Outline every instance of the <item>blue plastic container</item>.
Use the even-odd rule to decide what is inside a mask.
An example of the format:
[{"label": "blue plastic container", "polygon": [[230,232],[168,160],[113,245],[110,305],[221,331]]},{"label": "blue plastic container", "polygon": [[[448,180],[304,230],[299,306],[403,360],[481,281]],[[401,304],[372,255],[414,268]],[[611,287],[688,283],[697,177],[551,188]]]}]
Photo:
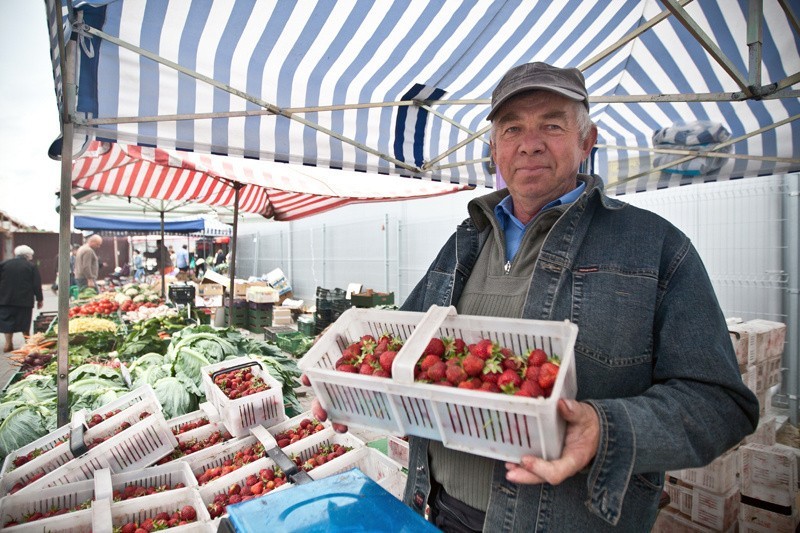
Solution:
[{"label": "blue plastic container", "polygon": [[401,502],[359,470],[353,469],[330,477],[273,493],[243,503],[227,506],[229,522],[236,532],[293,532],[316,533],[340,531],[357,532],[417,533],[439,531],[434,526]]}]

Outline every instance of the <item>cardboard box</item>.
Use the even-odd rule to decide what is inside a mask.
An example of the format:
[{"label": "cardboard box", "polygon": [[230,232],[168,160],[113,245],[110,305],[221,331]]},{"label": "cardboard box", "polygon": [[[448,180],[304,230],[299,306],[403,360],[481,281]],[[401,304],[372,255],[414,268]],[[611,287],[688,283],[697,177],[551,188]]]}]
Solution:
[{"label": "cardboard box", "polygon": [[800,521],[800,512],[797,505],[794,506],[794,512],[787,514],[775,512],[756,506],[744,503],[740,504],[739,526],[740,533],[794,533]]},{"label": "cardboard box", "polygon": [[798,465],[797,456],[800,450],[780,445],[748,444],[740,447],[741,459],[741,491],[742,495],[781,506],[789,507],[795,505],[796,495],[798,487]]},{"label": "cardboard box", "polygon": [[768,334],[766,346],[766,358],[781,357],[783,353],[786,334],[786,326],[784,323],[771,321],[760,319],[755,319],[746,323],[750,325],[762,326],[768,329]]},{"label": "cardboard box", "polygon": [[775,439],[777,428],[777,418],[773,415],[761,417],[755,432],[743,439],[742,444],[750,444],[755,443],[769,446],[775,444]]},{"label": "cardboard box", "polygon": [[688,469],[671,472],[669,474],[685,482],[718,494],[726,493],[734,487],[738,486],[740,466],[739,447],[728,451],[704,467]]}]

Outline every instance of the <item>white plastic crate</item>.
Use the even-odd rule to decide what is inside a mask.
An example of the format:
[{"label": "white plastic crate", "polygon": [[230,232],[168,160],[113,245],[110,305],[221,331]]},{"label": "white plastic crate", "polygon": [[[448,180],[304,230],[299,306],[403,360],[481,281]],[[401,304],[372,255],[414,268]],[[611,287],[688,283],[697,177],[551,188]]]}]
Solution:
[{"label": "white plastic crate", "polygon": [[[301,422],[305,419],[312,421],[316,420],[316,419],[311,411],[307,411],[274,425],[267,427],[267,431],[274,437],[281,433],[290,429],[298,427]],[[330,421],[321,422],[317,420],[317,422],[323,425],[325,429],[332,427]]]},{"label": "white plastic crate", "polygon": [[308,472],[309,476],[314,480],[322,479],[351,469],[357,468],[396,497],[401,500],[405,486],[406,476],[402,471],[402,466],[378,451],[365,446],[361,448],[355,448],[336,459],[315,468]]},{"label": "white plastic crate", "polygon": [[170,532],[180,533],[194,531],[203,532],[208,531],[207,523],[210,519],[206,508],[197,491],[187,488],[171,491],[168,498],[156,494],[119,502],[111,503],[108,512],[103,512],[97,506],[93,510],[93,533],[112,533],[114,527],[120,527],[130,521],[140,522],[148,518],[152,518],[162,512],[172,513],[188,505],[193,506],[196,512],[197,518],[195,522],[186,525],[169,528]]},{"label": "white plastic crate", "polygon": [[80,410],[73,413],[72,418],[73,421],[90,421],[93,415],[97,414],[104,416],[118,409],[121,412],[112,416],[100,423],[88,429],[87,433],[92,432],[102,433],[119,426],[119,425],[125,418],[125,413],[126,409],[143,405],[148,405],[152,410],[149,412],[161,411],[161,406],[151,386],[147,384],[123,395],[111,402],[93,410]]},{"label": "white plastic crate", "polygon": [[315,479],[328,476],[340,471],[337,466],[345,463],[344,458],[354,451],[365,448],[366,444],[360,439],[349,433],[338,433],[331,429],[327,429],[315,434],[282,449],[283,451],[292,461],[298,455],[303,463],[306,461],[318,450],[320,446],[327,445],[338,444],[352,448],[352,450],[329,462],[316,467],[309,472],[309,475],[317,469],[322,468],[322,473],[311,477]]},{"label": "white plastic crate", "polygon": [[[46,487],[93,477],[93,471],[103,468],[109,468],[115,473],[143,468],[151,465],[161,458],[172,452],[177,445],[177,441],[166,422],[162,413],[158,411],[134,423],[129,427],[93,448],[82,456],[67,463],[22,490],[27,491],[37,487]],[[138,409],[125,409],[127,420],[138,419],[139,414],[148,407],[146,403],[140,403]]]},{"label": "white plastic crate", "polygon": [[[73,459],[73,455],[70,449],[69,440],[71,425],[67,424],[54,431],[9,454],[4,460],[2,475],[0,479],[0,493],[5,494],[11,491],[16,484],[20,483],[24,486],[35,476],[40,473],[49,473]],[[45,450],[41,455],[18,467],[13,468],[13,461],[17,457],[26,455],[37,449]]]},{"label": "white plastic crate", "polygon": [[691,513],[692,521],[701,524],[718,531],[724,531],[728,529],[738,521],[740,500],[740,492],[736,486],[725,494],[717,494],[694,487],[692,491],[692,508]]},{"label": "white plastic crate", "polygon": [[[423,316],[394,360],[391,379],[338,372],[333,367],[347,343],[365,333],[381,334],[386,328],[380,325],[390,321],[395,310],[379,316],[382,321],[374,319],[375,310],[348,310],[298,364],[308,375],[317,396],[333,421],[363,427],[380,429],[395,435],[415,435],[442,441],[447,447],[497,459],[518,462],[521,457],[529,454],[548,459],[560,457],[566,425],[557,413],[557,403],[560,398],[575,398],[577,387],[574,360],[574,346],[578,327],[566,321],[559,322],[457,315],[454,308],[433,307]],[[531,398],[453,388],[414,382],[414,366],[432,337],[459,337],[469,344],[487,338],[521,356],[536,348],[561,358],[561,366],[550,398]]]},{"label": "white plastic crate", "polygon": [[[90,506],[85,509],[70,512],[65,514],[33,521],[5,528],[5,524],[12,520],[19,522],[23,517],[36,512],[46,512],[53,509],[70,509],[87,502],[91,503],[95,493],[93,480],[86,480],[41,490],[34,493],[13,494],[0,499],[0,529],[11,532],[24,531],[55,531],[73,527],[70,523],[73,519],[76,525],[74,531],[91,531],[91,513]],[[63,521],[64,516],[68,516],[71,520]]]},{"label": "white plastic crate", "polygon": [[[174,434],[185,424],[205,418],[209,421],[209,425],[213,425],[220,420],[219,414],[214,406],[209,402],[202,402],[198,410],[168,420],[167,422]],[[200,426],[198,428],[181,433],[175,436],[180,440],[185,440],[194,436],[194,432],[198,432],[206,426]]]},{"label": "white plastic crate", "polygon": [[741,456],[742,471],[741,490],[742,494],[760,500],[782,506],[797,508],[796,501],[798,486],[798,457],[800,453],[797,449],[779,445],[768,446],[760,444],[747,444],[739,448]]},{"label": "white plastic crate", "polygon": [[[723,530],[718,530],[707,527],[692,521],[689,517],[685,516],[673,508],[667,507],[660,510],[655,523],[650,533],[718,533]],[[734,522],[724,533],[734,533],[737,529],[738,523]]]},{"label": "white plastic crate", "polygon": [[86,423],[89,420],[83,418],[87,414],[84,410],[72,414],[72,427],[77,428],[83,425],[85,430],[84,437],[84,441],[88,446],[94,438],[107,436],[115,431],[124,423],[128,423],[131,427],[143,420],[143,416],[147,418],[154,416],[164,419],[160,404],[154,396],[144,396],[140,400],[130,404],[117,414],[99,424],[89,428]]},{"label": "white plastic crate", "polygon": [[674,509],[687,516],[691,516],[692,512],[693,496],[692,486],[685,484],[676,478],[668,477],[667,481],[664,485],[664,489],[670,497],[669,507]]},{"label": "white plastic crate", "polygon": [[259,425],[267,426],[284,421],[286,417],[284,408],[281,384],[257,363],[252,368],[253,375],[261,378],[270,387],[266,390],[252,395],[231,400],[214,384],[210,374],[218,371],[235,367],[239,365],[256,361],[248,357],[239,357],[201,368],[201,374],[202,380],[207,399],[219,412],[220,418],[233,436],[242,437],[249,434],[249,428]]},{"label": "white plastic crate", "polygon": [[738,448],[728,451],[704,467],[683,470],[672,472],[670,474],[688,483],[718,494],[723,493],[727,493],[731,488],[739,486],[739,482],[740,460]]},{"label": "white plastic crate", "polygon": [[[187,463],[200,484],[200,476],[207,468],[220,467],[229,459],[233,459],[237,453],[244,450],[249,447],[259,443],[264,444],[259,438],[252,436],[237,439],[190,455],[184,458]],[[226,480],[235,478],[241,467],[222,476],[218,479]],[[266,444],[265,452],[270,446]],[[275,446],[274,441],[271,446]]]},{"label": "white plastic crate", "polygon": [[180,490],[171,488],[182,482],[186,488],[195,488],[198,484],[188,464],[182,461],[175,461],[164,465],[155,466],[133,471],[116,474],[112,474],[107,470],[95,472],[95,493],[97,499],[113,498],[113,492],[122,491],[127,487],[133,485],[143,487],[153,486],[154,487],[165,486],[170,490]]},{"label": "white plastic crate", "polygon": [[[230,487],[234,484],[241,484],[245,482],[246,478],[251,475],[256,475],[263,469],[275,469],[275,463],[270,459],[265,457],[246,465],[225,477],[210,482],[204,485],[199,487],[198,492],[203,502],[207,506],[213,502],[215,497],[220,494],[227,493]],[[276,491],[288,489],[294,486],[288,478],[286,483],[264,494],[271,494]]]}]

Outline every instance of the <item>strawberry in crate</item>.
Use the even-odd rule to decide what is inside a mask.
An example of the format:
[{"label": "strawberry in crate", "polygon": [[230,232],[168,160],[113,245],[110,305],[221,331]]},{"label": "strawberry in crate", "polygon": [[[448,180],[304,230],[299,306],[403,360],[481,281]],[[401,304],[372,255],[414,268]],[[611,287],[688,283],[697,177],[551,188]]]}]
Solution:
[{"label": "strawberry in crate", "polygon": [[253,374],[251,369],[246,368],[235,370],[217,375],[214,379],[214,383],[218,386],[229,399],[235,399],[258,393],[269,389],[269,385],[266,384],[263,379]]},{"label": "strawberry in crate", "polygon": [[274,435],[275,438],[279,447],[283,448],[317,432],[321,431],[326,428],[321,422],[316,419],[305,418],[296,426],[280,432]]},{"label": "strawberry in crate", "polygon": [[113,501],[116,502],[153,494],[160,493],[169,490],[184,488],[185,484],[180,482],[173,485],[164,484],[160,485],[145,485],[131,484],[126,486],[121,490],[113,490],[112,495]]},{"label": "strawberry in crate", "polygon": [[236,470],[265,456],[265,451],[264,446],[260,443],[256,443],[242,450],[235,452],[232,457],[225,459],[221,465],[216,467],[208,467],[197,477],[198,483],[202,485]]},{"label": "strawberry in crate", "polygon": [[321,445],[304,461],[301,456],[297,455],[292,457],[296,465],[300,467],[305,471],[309,471],[313,469],[337,458],[354,449],[350,446],[346,446],[336,443],[327,445]]},{"label": "strawberry in crate", "polygon": [[146,518],[140,522],[130,521],[121,526],[112,528],[114,533],[134,533],[143,531],[147,532],[161,530],[184,525],[197,521],[197,513],[194,507],[190,505],[187,505],[171,513],[164,512],[158,513],[154,518]]},{"label": "strawberry in crate", "polygon": [[[37,448],[24,455],[17,456],[13,459],[9,469],[9,472],[16,468],[20,467],[45,453],[50,450],[42,448]],[[55,442],[54,447],[60,445],[69,440],[69,436],[65,436]]]},{"label": "strawberry in crate", "polygon": [[4,523],[2,527],[6,528],[18,525],[32,522],[60,515],[91,508],[92,499],[91,498],[71,508],[57,507],[53,507],[42,512],[36,511],[26,514],[18,519],[11,518]]},{"label": "strawberry in crate", "polygon": [[203,417],[196,420],[189,421],[182,424],[176,428],[173,428],[172,431],[175,436],[185,433],[204,426],[209,424],[210,420],[206,417]]},{"label": "strawberry in crate", "polygon": [[225,491],[214,496],[213,502],[206,506],[212,519],[216,518],[223,515],[228,504],[234,504],[249,500],[267,493],[281,486],[287,482],[285,474],[277,467],[261,469],[257,474],[248,475],[243,482],[233,484]]},{"label": "strawberry in crate", "polygon": [[196,438],[192,438],[184,441],[179,441],[178,446],[172,453],[159,460],[156,464],[161,465],[191,454],[214,445],[222,443],[228,440],[232,439],[232,435],[225,429],[215,431],[204,438],[200,439]]},{"label": "strawberry in crate", "polygon": [[557,357],[550,357],[541,349],[532,349],[526,357],[519,356],[489,339],[480,339],[478,342],[466,345],[462,339],[433,338],[429,343],[415,367],[415,381],[443,386],[528,397],[550,397],[561,364]]},{"label": "strawberry in crate", "polygon": [[398,338],[385,333],[376,340],[372,335],[364,335],[357,341],[350,344],[343,350],[342,355],[335,363],[335,369],[344,372],[383,377],[391,377],[392,365],[398,351],[402,348],[403,342]]}]

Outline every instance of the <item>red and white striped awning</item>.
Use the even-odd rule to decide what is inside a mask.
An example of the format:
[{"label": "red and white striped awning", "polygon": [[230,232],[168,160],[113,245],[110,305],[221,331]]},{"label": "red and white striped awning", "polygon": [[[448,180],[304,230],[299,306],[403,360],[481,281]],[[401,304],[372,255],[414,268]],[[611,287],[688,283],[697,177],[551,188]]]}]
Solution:
[{"label": "red and white striped awning", "polygon": [[256,214],[282,221],[294,220],[354,203],[402,200],[437,196],[471,188],[467,185],[443,183],[356,172],[290,165],[232,157],[94,141],[73,164],[73,188],[122,197],[156,199],[177,202],[194,202],[217,207],[234,207],[235,184],[240,184],[239,211]]}]

